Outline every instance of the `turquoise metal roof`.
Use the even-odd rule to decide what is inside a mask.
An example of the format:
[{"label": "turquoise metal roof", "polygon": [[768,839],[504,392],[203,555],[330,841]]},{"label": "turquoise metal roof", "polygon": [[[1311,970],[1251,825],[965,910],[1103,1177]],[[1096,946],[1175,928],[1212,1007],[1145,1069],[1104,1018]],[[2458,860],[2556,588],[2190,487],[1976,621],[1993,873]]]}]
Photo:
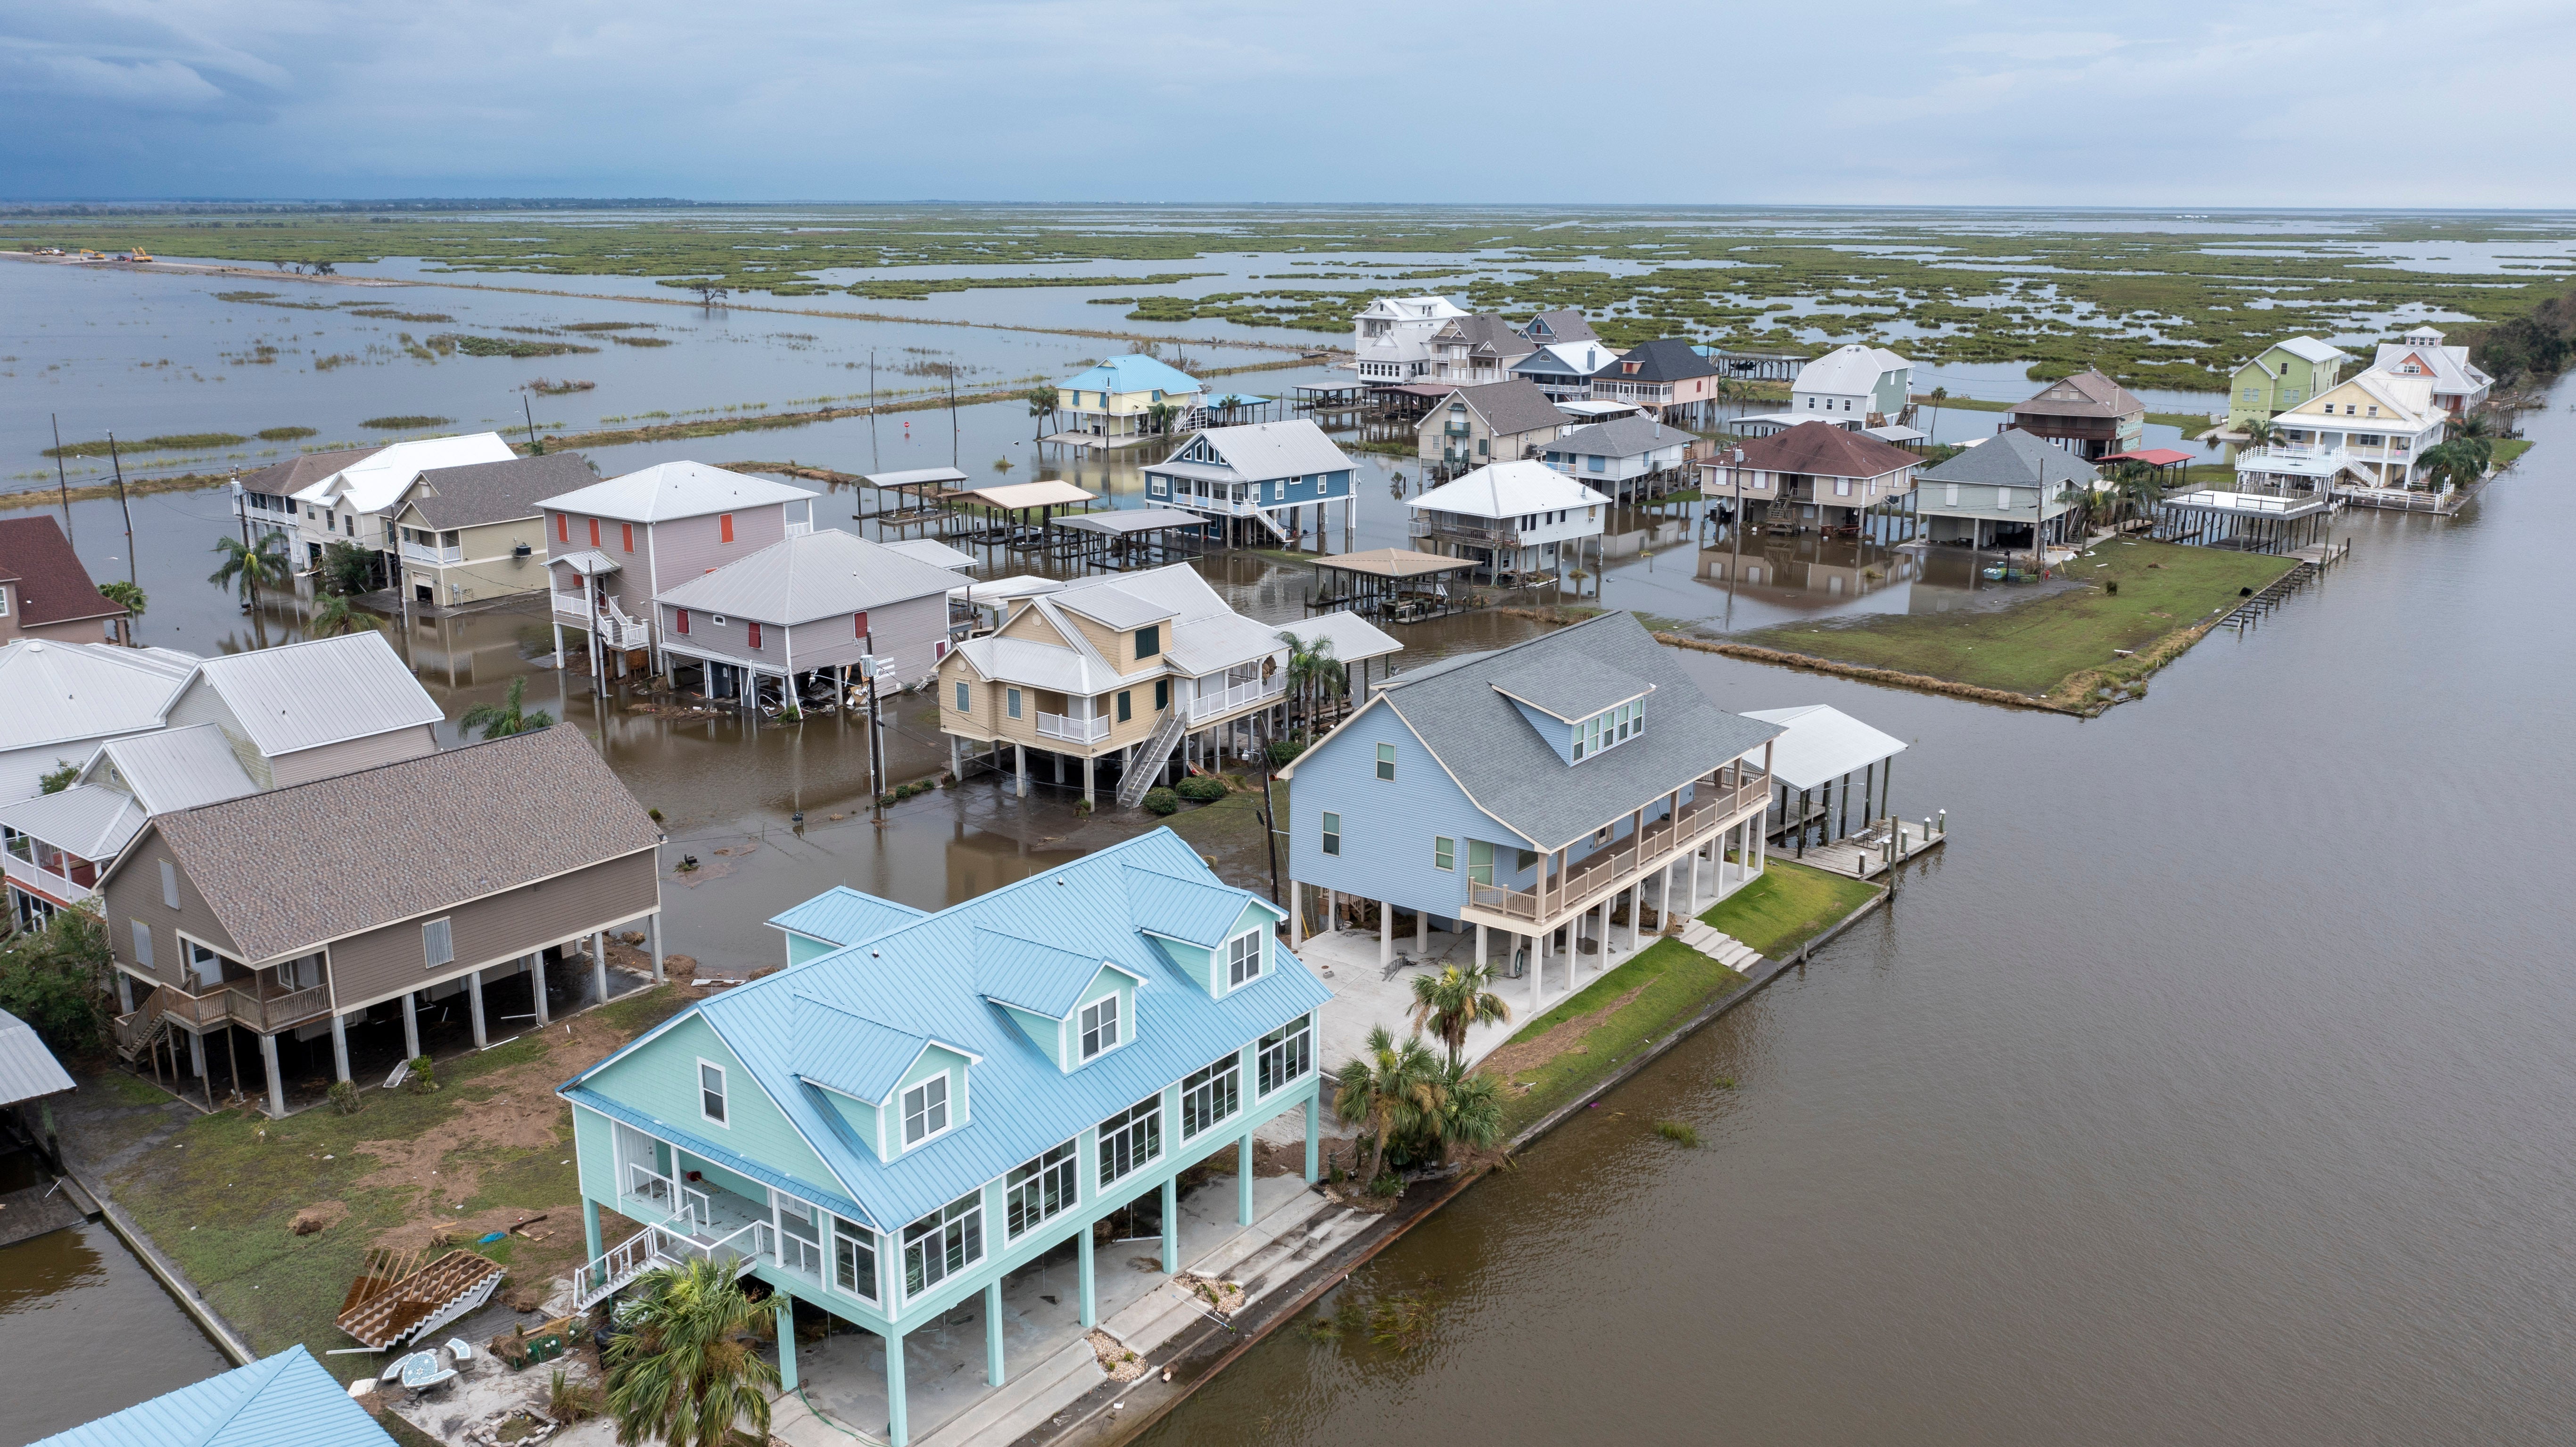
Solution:
[{"label": "turquoise metal roof", "polygon": [[1205,390],[1198,380],[1154,358],[1140,354],[1129,354],[1097,364],[1058,385],[1070,390],[1132,393],[1158,390],[1168,393],[1191,393]]},{"label": "turquoise metal roof", "polygon": [[271,1357],[188,1386],[45,1439],[33,1447],[394,1447],[393,1440],[300,1344]]},{"label": "turquoise metal roof", "polygon": [[1123,871],[1129,907],[1139,929],[1213,950],[1223,944],[1243,915],[1246,900],[1243,892],[1208,882],[1204,877],[1196,880],[1132,866]]},{"label": "turquoise metal roof", "polygon": [[929,1040],[926,1035],[902,1029],[801,993],[792,1008],[792,1049],[801,1077],[873,1105],[882,1104]]},{"label": "turquoise metal roof", "polygon": [[980,928],[974,932],[972,946],[974,987],[983,997],[1060,1020],[1072,1012],[1082,992],[1109,962],[1091,954]]},{"label": "turquoise metal roof", "polygon": [[836,945],[851,946],[926,916],[925,912],[840,885],[767,920],[770,926]]},{"label": "turquoise metal roof", "polygon": [[[568,1087],[558,1091],[566,1099],[623,1122],[691,1154],[855,1221],[882,1226],[858,1205],[826,1183],[803,1180],[690,1129],[586,1088]],[[869,1148],[844,1125],[836,1112],[817,1102],[820,1128],[852,1151],[865,1153]],[[819,1094],[801,1086],[800,1091]]]},{"label": "turquoise metal roof", "polygon": [[[894,1226],[922,1216],[1327,1001],[1331,993],[1292,955],[1281,949],[1260,979],[1217,998],[1170,961],[1137,921],[1129,887],[1130,866],[1230,895],[1236,912],[1262,897],[1223,885],[1189,846],[1166,827],[983,895],[859,945],[839,950],[691,1006],[725,1042],[858,1199],[853,1218]],[[800,1077],[827,1071],[874,1079],[901,1044],[848,1042],[822,1063],[799,1059],[795,1026],[800,996],[973,1053],[970,1122],[891,1162],[882,1162],[843,1124],[825,1092]],[[1148,983],[1137,997],[1135,1031],[1125,1043],[1071,1072],[1062,1071],[984,992],[977,959],[978,936],[986,932],[1126,970]],[[606,1063],[651,1046],[649,1036],[610,1056],[564,1087],[563,1094],[736,1169],[737,1156],[699,1143],[694,1132],[631,1112],[585,1085]],[[825,1205],[829,1187],[778,1181],[775,1167],[743,1172]]]}]

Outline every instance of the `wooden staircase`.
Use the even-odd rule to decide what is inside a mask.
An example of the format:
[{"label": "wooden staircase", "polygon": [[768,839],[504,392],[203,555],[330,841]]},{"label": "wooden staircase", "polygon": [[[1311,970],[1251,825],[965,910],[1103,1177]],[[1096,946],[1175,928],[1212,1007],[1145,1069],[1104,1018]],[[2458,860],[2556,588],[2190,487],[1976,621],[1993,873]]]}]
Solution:
[{"label": "wooden staircase", "polygon": [[157,1044],[170,1029],[169,1008],[175,998],[186,998],[167,985],[155,988],[138,1009],[114,1019],[115,1048],[121,1060],[131,1063]]},{"label": "wooden staircase", "polygon": [[419,1252],[402,1253],[370,1249],[335,1321],[342,1330],[366,1345],[382,1351],[463,1316],[487,1301],[505,1272],[499,1263],[471,1251],[454,1249],[423,1267]]},{"label": "wooden staircase", "polygon": [[1138,808],[1143,797],[1153,786],[1186,731],[1186,714],[1177,696],[1149,739],[1139,748],[1121,779],[1115,802],[1121,808]]}]

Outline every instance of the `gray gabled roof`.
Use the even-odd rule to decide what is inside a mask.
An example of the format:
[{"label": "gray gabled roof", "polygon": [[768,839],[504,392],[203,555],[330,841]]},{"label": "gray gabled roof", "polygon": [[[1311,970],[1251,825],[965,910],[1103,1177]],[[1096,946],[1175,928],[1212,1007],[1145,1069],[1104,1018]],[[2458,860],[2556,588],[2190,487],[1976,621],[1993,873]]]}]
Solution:
[{"label": "gray gabled roof", "polygon": [[13,1014],[0,1009],[0,1107],[37,1097],[76,1089],[74,1083],[30,1025]]},{"label": "gray gabled roof", "polygon": [[838,529],[826,528],[791,537],[657,594],[657,603],[785,625],[850,614],[926,596],[944,596],[959,580],[950,570]]},{"label": "gray gabled roof", "polygon": [[542,513],[541,500],[587,486],[599,479],[578,453],[562,452],[507,460],[424,470],[415,482],[410,505],[426,526],[453,529],[538,517]]},{"label": "gray gabled roof", "polygon": [[[1525,380],[1515,380],[1457,389],[1450,400],[1465,403],[1476,411],[1498,435],[1510,435],[1566,425],[1575,420],[1558,409],[1535,384]],[[1426,418],[1425,426],[1442,413],[1437,404]]]},{"label": "gray gabled roof", "polygon": [[272,759],[297,751],[442,721],[445,716],[381,633],[372,630],[206,659],[199,667],[198,682],[221,696],[259,753]]},{"label": "gray gabled roof", "polygon": [[1554,452],[1622,457],[1640,456],[1657,449],[1690,442],[1692,434],[1668,427],[1643,414],[1632,414],[1565,434],[1547,444],[1548,450]]},{"label": "gray gabled roof", "polygon": [[1966,449],[1936,467],[1918,475],[1918,482],[2040,487],[2060,483],[2090,484],[2097,476],[2095,470],[2066,451],[2016,427]]},{"label": "gray gabled roof", "polygon": [[[1783,729],[1719,709],[1631,613],[1614,612],[1495,651],[1450,660],[1390,680],[1371,703],[1392,708],[1483,810],[1542,849],[1558,848],[1758,747]],[[1569,766],[1501,689],[1545,697],[1548,711],[1581,718],[1638,695],[1641,684],[1652,687],[1642,736]]]}]

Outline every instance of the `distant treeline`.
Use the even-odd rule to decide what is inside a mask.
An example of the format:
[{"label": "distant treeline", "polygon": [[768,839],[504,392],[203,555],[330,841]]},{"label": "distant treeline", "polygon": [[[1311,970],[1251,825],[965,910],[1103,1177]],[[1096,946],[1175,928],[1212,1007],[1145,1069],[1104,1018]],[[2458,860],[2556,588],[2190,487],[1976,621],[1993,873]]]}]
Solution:
[{"label": "distant treeline", "polygon": [[2472,359],[2499,382],[2509,385],[2527,376],[2550,377],[2562,372],[2576,352],[2576,293],[2565,293],[2542,302],[2527,313],[2475,329],[2470,337]]},{"label": "distant treeline", "polygon": [[218,198],[188,198],[126,202],[33,202],[0,204],[0,215],[44,217],[95,217],[211,211],[327,215],[398,211],[413,212],[558,211],[691,208],[715,203],[665,197],[646,198],[514,197],[510,198],[393,198],[374,200],[229,200]]}]

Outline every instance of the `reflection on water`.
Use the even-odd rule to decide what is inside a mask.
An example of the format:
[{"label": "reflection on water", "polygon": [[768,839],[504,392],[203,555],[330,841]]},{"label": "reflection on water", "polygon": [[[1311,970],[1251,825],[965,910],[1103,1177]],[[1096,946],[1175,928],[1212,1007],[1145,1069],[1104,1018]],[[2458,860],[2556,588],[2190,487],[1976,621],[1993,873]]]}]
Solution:
[{"label": "reflection on water", "polygon": [[83,1225],[0,1249],[0,1389],[0,1447],[16,1447],[228,1369],[231,1364],[133,1256],[101,1225]]}]

